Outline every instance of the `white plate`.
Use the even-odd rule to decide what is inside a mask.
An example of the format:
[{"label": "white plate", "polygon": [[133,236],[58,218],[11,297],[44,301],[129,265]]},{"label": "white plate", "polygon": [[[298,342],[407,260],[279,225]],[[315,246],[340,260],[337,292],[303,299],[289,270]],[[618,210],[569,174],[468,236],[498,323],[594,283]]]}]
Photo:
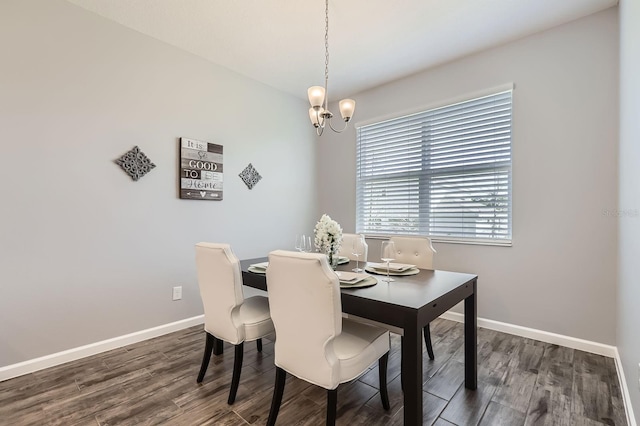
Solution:
[{"label": "white plate", "polygon": [[339,256],[338,259],[338,264],[345,264],[350,262],[350,259],[347,257],[343,256]]},{"label": "white plate", "polygon": [[352,272],[342,271],[335,271],[338,276],[341,284],[355,284],[367,278],[369,276],[365,274],[360,274]]},{"label": "white plate", "polygon": [[[389,276],[407,276],[419,274],[420,270],[417,268],[412,268],[401,272],[389,270]],[[386,268],[383,270],[371,267],[372,266],[366,266],[365,271],[376,274],[381,275],[387,275]]]},{"label": "white plate", "polygon": [[366,278],[360,281],[353,284],[344,283],[340,282],[340,288],[345,289],[359,288],[368,287],[376,285],[379,281],[375,277],[371,276],[367,276]]},{"label": "white plate", "polygon": [[[389,271],[396,272],[396,273],[405,271],[416,268],[416,265],[411,264],[393,263],[389,263]],[[369,263],[368,266],[374,269],[381,270],[387,271],[387,263]]]},{"label": "white plate", "polygon": [[248,271],[253,273],[265,275],[266,273],[266,269],[258,267],[256,267],[252,265],[248,267]]}]

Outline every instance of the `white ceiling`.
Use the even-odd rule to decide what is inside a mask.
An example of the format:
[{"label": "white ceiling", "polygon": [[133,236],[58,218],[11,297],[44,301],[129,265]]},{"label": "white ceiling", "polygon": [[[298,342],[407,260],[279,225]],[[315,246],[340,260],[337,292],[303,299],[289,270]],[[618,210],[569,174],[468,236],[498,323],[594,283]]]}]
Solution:
[{"label": "white ceiling", "polygon": [[[579,18],[616,5],[616,0],[330,0],[329,43],[330,48],[329,91],[333,100],[412,74],[421,70]],[[324,85],[324,0],[67,0],[73,3],[121,24],[296,96],[306,99],[306,89],[312,85]]]}]

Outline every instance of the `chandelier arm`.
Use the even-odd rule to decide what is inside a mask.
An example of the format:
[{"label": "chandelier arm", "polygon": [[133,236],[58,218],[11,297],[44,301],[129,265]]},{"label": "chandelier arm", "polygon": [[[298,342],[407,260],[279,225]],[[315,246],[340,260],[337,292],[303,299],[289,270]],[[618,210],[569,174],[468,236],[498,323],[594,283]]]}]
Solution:
[{"label": "chandelier arm", "polygon": [[341,133],[345,131],[346,130],[348,126],[348,122],[345,122],[345,125],[343,129],[339,130],[335,129],[332,125],[331,123],[332,121],[330,118],[328,121],[327,119],[330,128],[335,132],[337,133]]}]

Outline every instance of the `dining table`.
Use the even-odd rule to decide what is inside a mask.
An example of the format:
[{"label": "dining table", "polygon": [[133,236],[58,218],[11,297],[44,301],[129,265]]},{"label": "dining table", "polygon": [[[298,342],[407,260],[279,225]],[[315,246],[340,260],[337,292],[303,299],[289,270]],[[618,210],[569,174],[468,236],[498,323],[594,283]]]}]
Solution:
[{"label": "dining table", "polygon": [[[371,275],[377,277],[377,284],[361,288],[341,288],[342,311],[351,316],[356,316],[391,326],[402,331],[402,376],[404,396],[404,425],[422,425],[423,415],[423,363],[422,344],[423,328],[439,316],[459,303],[464,301],[464,344],[465,388],[475,390],[477,385],[477,275],[450,271],[421,269],[413,275],[394,276],[394,282],[383,282],[384,275]],[[244,285],[268,291],[267,275],[248,271],[251,265],[268,261],[267,257],[240,260]],[[336,271],[350,271],[355,266],[354,262],[338,265]],[[214,354],[222,353],[222,342],[218,341],[214,346]]]}]

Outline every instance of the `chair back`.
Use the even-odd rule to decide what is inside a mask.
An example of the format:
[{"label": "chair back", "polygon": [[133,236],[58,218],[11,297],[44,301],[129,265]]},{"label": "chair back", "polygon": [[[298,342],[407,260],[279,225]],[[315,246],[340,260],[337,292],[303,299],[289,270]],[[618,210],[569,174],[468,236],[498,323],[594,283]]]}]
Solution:
[{"label": "chair back", "polygon": [[299,253],[281,250],[269,253],[269,265],[266,272],[270,310],[276,333],[275,352],[275,365],[300,378],[327,389],[334,389],[339,384],[339,365],[332,346],[334,338],[342,333],[341,298],[338,277],[328,264],[327,255],[316,253]]},{"label": "chair back", "polygon": [[347,257],[351,260],[356,260],[356,256],[353,255],[353,245],[355,241],[362,241],[363,247],[364,248],[362,257],[361,255],[358,260],[366,262],[368,258],[368,245],[365,240],[364,235],[360,234],[355,234],[343,233],[343,238],[341,247],[339,255]]},{"label": "chair back", "polygon": [[400,263],[413,264],[419,268],[433,270],[433,259],[436,252],[432,245],[431,240],[427,237],[402,237],[394,236],[389,239],[394,242],[395,248],[396,250],[394,262]]},{"label": "chair back", "polygon": [[204,308],[205,322],[205,330],[216,337],[233,344],[238,344],[244,340],[244,327],[237,327],[238,311],[244,300],[242,289],[242,278],[239,260],[233,253],[229,244],[222,244],[201,242],[196,245],[196,257],[197,277]]}]

